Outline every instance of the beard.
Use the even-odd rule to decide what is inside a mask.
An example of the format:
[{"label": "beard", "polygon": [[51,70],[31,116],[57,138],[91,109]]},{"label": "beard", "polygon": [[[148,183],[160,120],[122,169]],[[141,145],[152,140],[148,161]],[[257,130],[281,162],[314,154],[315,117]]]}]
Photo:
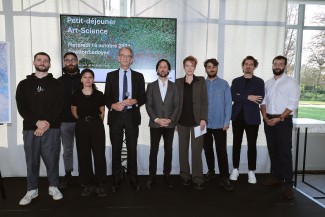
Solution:
[{"label": "beard", "polygon": [[277,76],[278,76],[284,73],[284,69],[280,70],[281,69],[273,69],[273,74]]},{"label": "beard", "polygon": [[70,74],[73,74],[77,72],[79,68],[78,65],[74,66],[69,66],[71,65],[67,66],[64,67],[66,72]]},{"label": "beard", "polygon": [[48,71],[50,67],[47,67],[41,68],[37,66],[35,66],[35,70],[41,72],[48,72]]},{"label": "beard", "polygon": [[211,74],[208,73],[208,78],[212,79],[216,77],[217,75],[217,73]]},{"label": "beard", "polygon": [[157,75],[160,77],[163,77],[164,78],[168,76],[169,74],[169,72],[165,73],[166,74],[162,74],[158,72],[157,71]]}]

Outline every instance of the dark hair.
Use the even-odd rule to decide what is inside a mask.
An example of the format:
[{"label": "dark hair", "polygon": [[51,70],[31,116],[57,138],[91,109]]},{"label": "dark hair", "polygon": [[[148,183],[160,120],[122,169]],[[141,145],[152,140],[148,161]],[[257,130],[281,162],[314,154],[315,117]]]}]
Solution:
[{"label": "dark hair", "polygon": [[166,62],[168,66],[168,70],[170,71],[171,70],[171,66],[168,60],[164,59],[161,59],[157,62],[156,67],[156,71],[157,71],[159,66],[161,62]]},{"label": "dark hair", "polygon": [[93,78],[95,78],[95,74],[94,73],[91,69],[87,68],[81,71],[81,76],[82,78],[83,74],[87,73],[87,72],[92,74]]},{"label": "dark hair", "polygon": [[[91,69],[87,68],[83,70],[82,70],[80,74],[81,74],[81,76],[82,78],[85,73],[89,73],[92,74],[93,78],[95,78],[95,74],[94,73]],[[93,82],[92,87],[95,91],[95,88],[97,91],[97,88],[95,84]]]},{"label": "dark hair", "polygon": [[241,65],[244,66],[246,60],[252,60],[254,63],[254,67],[257,68],[259,63],[258,63],[257,59],[256,59],[252,56],[248,56],[244,59],[243,60]]},{"label": "dark hair", "polygon": [[272,63],[274,63],[274,60],[284,60],[285,64],[286,67],[287,63],[287,58],[284,56],[278,55],[280,56],[276,56],[273,60]]},{"label": "dark hair", "polygon": [[35,54],[34,57],[34,62],[39,54],[40,55],[47,56],[49,60],[49,62],[51,62],[51,58],[50,57],[47,53],[43,52],[39,52]]},{"label": "dark hair", "polygon": [[183,67],[185,67],[185,63],[188,61],[192,62],[195,68],[197,64],[197,59],[193,56],[190,56],[186,57],[183,61]]},{"label": "dark hair", "polygon": [[65,59],[66,56],[69,55],[73,55],[78,61],[78,59],[77,55],[73,52],[66,52],[63,57]]},{"label": "dark hair", "polygon": [[207,59],[204,63],[204,67],[206,68],[208,63],[212,63],[214,66],[218,67],[219,63],[215,58],[210,58],[212,59]]}]

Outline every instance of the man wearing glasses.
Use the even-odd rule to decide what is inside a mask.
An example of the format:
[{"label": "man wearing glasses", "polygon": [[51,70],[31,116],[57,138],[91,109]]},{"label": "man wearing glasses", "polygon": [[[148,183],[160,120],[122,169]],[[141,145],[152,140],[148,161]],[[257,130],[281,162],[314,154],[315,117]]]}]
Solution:
[{"label": "man wearing glasses", "polygon": [[141,190],[137,177],[137,143],[139,131],[138,127],[141,122],[140,107],[145,104],[146,98],[144,78],[142,74],[131,69],[130,67],[133,62],[133,50],[129,47],[122,47],[118,52],[118,61],[120,65],[120,68],[107,74],[104,97],[105,95],[105,102],[108,109],[107,121],[110,131],[110,138],[112,146],[112,177],[113,175],[112,191],[115,192],[119,189],[121,181],[121,153],[123,142],[123,135],[125,131],[126,144],[128,157],[127,162],[128,173],[132,187],[137,191]]},{"label": "man wearing glasses", "polygon": [[65,170],[65,175],[62,180],[60,184],[60,189],[67,189],[71,183],[72,179],[71,173],[73,170],[73,152],[75,132],[75,125],[76,119],[72,116],[71,109],[71,101],[73,93],[78,89],[81,88],[81,78],[80,71],[78,65],[78,58],[76,54],[72,52],[68,52],[64,54],[63,62],[64,61],[63,75],[58,78],[64,84],[64,88],[65,92],[64,97],[65,107],[62,115],[61,134],[62,143],[63,149],[63,158]]}]

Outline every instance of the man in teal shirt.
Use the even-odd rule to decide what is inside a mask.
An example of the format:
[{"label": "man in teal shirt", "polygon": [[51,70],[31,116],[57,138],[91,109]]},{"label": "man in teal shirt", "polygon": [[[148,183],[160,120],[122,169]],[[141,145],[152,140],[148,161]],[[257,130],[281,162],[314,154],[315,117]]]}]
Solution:
[{"label": "man in teal shirt", "polygon": [[204,62],[204,66],[207,74],[206,84],[208,97],[208,111],[207,132],[204,136],[204,148],[208,169],[209,170],[205,178],[206,181],[211,181],[215,176],[215,163],[213,145],[213,140],[214,138],[217,156],[218,160],[218,164],[220,173],[220,178],[219,182],[222,187],[226,190],[230,191],[234,189],[233,185],[229,182],[229,171],[227,151],[227,131],[229,127],[231,115],[232,98],[230,88],[228,82],[222,79],[217,76],[218,68],[218,61],[213,58],[212,59],[208,59]]}]

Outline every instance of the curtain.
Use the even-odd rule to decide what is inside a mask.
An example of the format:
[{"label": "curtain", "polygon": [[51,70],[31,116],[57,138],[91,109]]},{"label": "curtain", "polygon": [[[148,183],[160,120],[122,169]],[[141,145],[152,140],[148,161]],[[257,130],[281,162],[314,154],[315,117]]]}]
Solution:
[{"label": "curtain", "polygon": [[[198,60],[196,75],[205,76],[203,64],[205,59],[213,57],[219,59],[219,76],[231,83],[232,79],[241,75],[241,62],[247,55],[251,55],[258,59],[260,64],[254,73],[265,80],[272,76],[271,63],[273,57],[283,53],[285,30],[286,8],[287,2],[282,0],[177,0],[130,0],[128,5],[123,9],[130,8],[130,16],[135,17],[158,17],[177,18],[177,53],[176,74],[177,78],[184,76],[182,61],[187,55],[194,55]],[[0,125],[0,167],[3,176],[26,176],[26,168],[22,135],[22,119],[16,110],[15,95],[16,87],[19,82],[34,71],[32,64],[33,55],[40,51],[47,52],[51,57],[51,67],[50,72],[56,77],[60,77],[62,70],[62,60],[60,46],[60,14],[95,15],[105,16],[109,6],[108,0],[52,0],[48,1],[40,0],[14,0],[0,2],[0,41],[8,41],[10,45],[10,58],[12,109],[12,124]],[[142,123],[140,127],[138,154],[138,165],[140,174],[147,174],[149,157],[150,143],[148,125],[149,120],[144,107],[141,107]],[[257,172],[267,172],[269,168],[268,157],[263,129],[261,125],[258,140],[258,159]],[[173,173],[178,175],[178,137],[176,131],[174,141]],[[106,154],[107,158],[108,173],[110,173],[111,158],[109,134],[109,129],[105,125],[107,146]],[[247,169],[246,149],[244,137],[241,163],[242,171]],[[228,129],[228,150],[229,160],[231,160],[232,136],[232,130]],[[161,147],[159,154],[158,172],[162,174],[163,148]],[[64,174],[63,161],[60,157],[60,175]],[[42,163],[40,175],[46,175],[45,167]],[[103,92],[104,84],[97,84],[98,88]],[[120,1],[122,5],[127,1]],[[78,167],[76,162],[74,168]]]}]

